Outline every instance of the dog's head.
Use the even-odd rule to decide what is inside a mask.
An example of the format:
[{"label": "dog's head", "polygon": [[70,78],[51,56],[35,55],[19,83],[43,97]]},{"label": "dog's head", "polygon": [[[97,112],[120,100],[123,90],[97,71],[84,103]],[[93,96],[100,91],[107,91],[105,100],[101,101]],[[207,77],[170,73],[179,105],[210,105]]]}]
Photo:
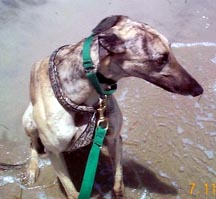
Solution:
[{"label": "dog's head", "polygon": [[133,76],[141,78],[167,90],[171,92],[187,95],[197,96],[203,93],[202,87],[198,84],[196,80],[189,75],[177,61],[175,58],[168,41],[164,36],[147,24],[136,22],[125,16],[112,16],[104,19],[93,29],[93,33],[95,33],[98,39],[99,47],[100,66],[99,70],[103,75],[116,81],[123,77]]}]

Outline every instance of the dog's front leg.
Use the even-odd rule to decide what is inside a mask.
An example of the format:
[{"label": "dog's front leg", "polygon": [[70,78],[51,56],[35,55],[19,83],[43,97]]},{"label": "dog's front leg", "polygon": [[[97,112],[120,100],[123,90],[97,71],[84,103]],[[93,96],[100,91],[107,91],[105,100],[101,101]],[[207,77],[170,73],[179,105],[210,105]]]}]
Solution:
[{"label": "dog's front leg", "polygon": [[39,174],[38,157],[38,153],[36,149],[34,141],[32,139],[31,147],[31,151],[29,163],[27,170],[27,174],[26,178],[27,182],[28,185],[32,185],[37,181]]},{"label": "dog's front leg", "polygon": [[38,143],[38,139],[39,139],[38,135],[38,131],[35,123],[32,116],[32,105],[30,102],[30,104],[25,112],[25,113],[23,116],[23,126],[25,130],[27,135],[30,137],[31,141],[31,149],[30,158],[28,166],[26,175],[26,179],[25,178],[24,182],[26,181],[26,184],[30,185],[34,184],[37,180],[39,175],[38,158],[38,151],[40,147]]},{"label": "dog's front leg", "polygon": [[108,103],[108,108],[107,113],[109,120],[110,125],[107,137],[106,136],[106,141],[108,148],[109,154],[112,161],[114,172],[114,184],[113,188],[114,198],[119,199],[124,199],[126,198],[124,188],[123,176],[122,163],[122,139],[120,135],[121,128],[123,119],[122,118],[122,114],[118,105],[114,97],[110,97]]},{"label": "dog's front leg", "polygon": [[112,161],[114,172],[114,181],[113,192],[115,199],[124,199],[126,198],[124,188],[123,176],[122,161],[122,140],[120,135],[114,139],[109,140],[108,143],[108,148],[110,157]]},{"label": "dog's front leg", "polygon": [[78,193],[70,178],[65,162],[64,158],[62,153],[56,154],[49,152],[49,156],[53,166],[59,179],[63,186],[67,195],[68,199],[77,199],[78,197]]}]

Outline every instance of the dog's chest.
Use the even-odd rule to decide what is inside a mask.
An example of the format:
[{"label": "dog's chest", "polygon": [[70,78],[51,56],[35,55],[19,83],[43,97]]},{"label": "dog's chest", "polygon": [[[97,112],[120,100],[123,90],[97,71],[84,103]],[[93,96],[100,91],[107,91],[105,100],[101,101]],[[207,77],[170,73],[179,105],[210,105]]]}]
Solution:
[{"label": "dog's chest", "polygon": [[96,113],[76,113],[74,118],[74,122],[77,129],[78,129],[73,138],[69,144],[66,150],[67,151],[74,151],[80,148],[84,147],[88,145],[92,142],[94,133],[96,126],[96,119],[97,121]]}]

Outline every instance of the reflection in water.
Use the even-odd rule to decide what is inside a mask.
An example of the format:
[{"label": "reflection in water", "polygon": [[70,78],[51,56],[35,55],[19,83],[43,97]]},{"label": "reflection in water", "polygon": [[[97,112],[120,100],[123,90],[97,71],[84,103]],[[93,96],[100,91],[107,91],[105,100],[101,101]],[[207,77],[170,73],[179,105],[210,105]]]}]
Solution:
[{"label": "reflection in water", "polygon": [[[138,195],[141,195],[141,190],[147,189],[148,192],[162,194],[167,195],[165,194],[177,195],[178,192],[175,186],[167,184],[162,181],[156,176],[154,172],[140,164],[136,161],[124,158],[123,162],[124,180],[125,186],[130,188],[131,190],[135,189],[139,191]],[[110,160],[106,155],[101,154],[94,186],[93,195],[98,195],[99,193],[100,198],[105,195],[106,195],[112,190],[114,177],[112,168]],[[75,152],[69,153],[64,153],[68,168],[70,172],[71,178],[75,185],[79,191],[85,167],[88,154],[90,147],[85,147],[85,148]],[[132,198],[131,192],[128,191],[127,196]]]},{"label": "reflection in water", "polygon": [[[175,186],[166,184],[159,179],[152,171],[133,160],[129,160],[125,159],[123,163],[124,177],[125,186],[130,187],[132,190],[137,189],[142,190],[146,190],[141,194],[143,199],[147,198],[148,193],[151,192],[161,194],[166,194],[177,195],[177,190]],[[96,177],[93,193],[94,196],[99,198],[106,195],[106,196],[111,199],[110,190],[112,190],[113,182],[114,179],[113,172],[110,160],[108,157],[102,154],[100,157],[100,160]],[[75,152],[69,153],[64,154],[71,177],[71,178],[75,185],[79,191],[82,179],[90,146],[89,146]],[[26,190],[45,189],[49,188],[55,184],[56,182],[49,185],[48,186],[46,178],[42,177],[43,178],[42,182],[45,184],[37,185],[31,187],[27,187],[22,184],[22,177],[23,173],[26,168],[26,164],[21,165],[14,165],[7,168],[7,173],[4,173],[4,176],[0,176],[0,187],[5,185],[14,183],[18,185],[21,190]],[[50,161],[46,159],[41,159],[39,164],[41,169],[50,165]],[[7,165],[2,164],[5,170]],[[18,169],[22,170],[18,172],[20,174],[16,174]],[[63,193],[65,191],[62,189]]]},{"label": "reflection in water", "polygon": [[[9,184],[13,183],[17,183],[21,185],[22,177],[23,176],[27,166],[28,162],[28,160],[25,160],[25,161],[14,164],[0,163],[0,171],[4,175],[0,176],[0,187]],[[51,163],[49,159],[44,159],[40,158],[39,160],[39,164],[38,164],[40,169],[42,169],[45,167],[49,166]],[[4,172],[4,173],[2,172],[3,170]],[[17,174],[18,173],[20,174]]]}]

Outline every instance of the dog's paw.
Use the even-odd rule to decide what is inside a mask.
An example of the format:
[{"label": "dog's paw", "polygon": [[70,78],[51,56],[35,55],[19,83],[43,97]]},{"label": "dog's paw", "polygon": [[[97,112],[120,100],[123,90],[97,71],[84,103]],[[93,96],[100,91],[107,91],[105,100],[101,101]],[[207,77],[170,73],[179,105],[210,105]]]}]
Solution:
[{"label": "dog's paw", "polygon": [[114,187],[113,190],[112,194],[113,192],[113,198],[118,199],[126,199],[125,188],[124,190],[124,185],[122,182],[118,188]]},{"label": "dog's paw", "polygon": [[70,199],[78,199],[79,195],[79,193],[77,192],[72,193],[74,194],[67,194],[67,198]]},{"label": "dog's paw", "polygon": [[120,199],[126,199],[126,196],[124,191],[120,190],[118,191],[113,191],[113,197],[111,198]]},{"label": "dog's paw", "polygon": [[32,185],[37,181],[39,174],[39,169],[38,168],[33,170],[29,169],[27,172],[27,176],[26,177],[27,181],[27,185]]},{"label": "dog's paw", "polygon": [[113,190],[113,194],[112,192],[113,197],[111,198],[120,199],[126,199],[127,198],[125,194],[125,190],[123,189],[124,190],[120,189],[117,191],[118,190]]},{"label": "dog's paw", "polygon": [[37,160],[33,161],[35,160],[31,160],[26,172],[24,179],[23,178],[23,183],[29,186],[33,185],[37,180],[38,179],[40,170],[39,169]]}]

